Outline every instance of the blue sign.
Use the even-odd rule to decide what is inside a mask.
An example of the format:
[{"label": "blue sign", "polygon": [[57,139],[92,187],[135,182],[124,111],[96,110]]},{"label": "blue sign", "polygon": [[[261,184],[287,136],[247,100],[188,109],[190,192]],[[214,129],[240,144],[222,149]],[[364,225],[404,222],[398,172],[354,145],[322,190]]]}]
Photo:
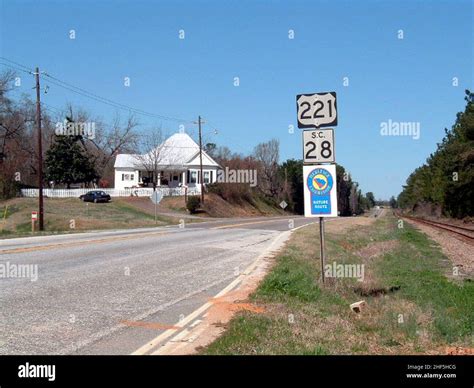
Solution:
[{"label": "blue sign", "polygon": [[332,174],[324,168],[316,168],[308,174],[306,183],[311,195],[311,214],[316,215],[327,214],[331,214],[331,203],[330,194],[334,184]]}]

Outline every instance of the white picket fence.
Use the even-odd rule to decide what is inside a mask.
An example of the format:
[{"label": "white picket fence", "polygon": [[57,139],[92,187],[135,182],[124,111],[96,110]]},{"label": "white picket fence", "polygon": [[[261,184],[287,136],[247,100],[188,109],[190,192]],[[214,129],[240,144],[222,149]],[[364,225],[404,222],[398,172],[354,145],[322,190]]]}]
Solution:
[{"label": "white picket fence", "polygon": [[[56,198],[66,198],[75,197],[77,198],[81,195],[93,190],[97,190],[104,191],[112,197],[150,197],[153,192],[153,188],[114,189],[103,189],[82,188],[78,189],[43,189],[43,194],[45,197]],[[156,190],[161,192],[165,196],[185,196],[185,188],[180,187],[178,188],[157,188]],[[39,197],[39,189],[21,189],[21,195],[24,197]],[[195,188],[187,188],[187,195],[200,195],[200,187]]]}]

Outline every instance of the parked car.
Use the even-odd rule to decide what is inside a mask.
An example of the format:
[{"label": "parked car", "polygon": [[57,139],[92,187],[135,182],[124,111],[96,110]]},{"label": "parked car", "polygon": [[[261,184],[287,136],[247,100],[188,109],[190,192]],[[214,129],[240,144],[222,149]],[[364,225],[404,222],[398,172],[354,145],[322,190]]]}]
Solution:
[{"label": "parked car", "polygon": [[85,194],[84,194],[79,197],[82,201],[87,202],[92,202],[96,203],[101,202],[109,202],[111,199],[110,195],[108,194],[103,191],[90,191]]}]

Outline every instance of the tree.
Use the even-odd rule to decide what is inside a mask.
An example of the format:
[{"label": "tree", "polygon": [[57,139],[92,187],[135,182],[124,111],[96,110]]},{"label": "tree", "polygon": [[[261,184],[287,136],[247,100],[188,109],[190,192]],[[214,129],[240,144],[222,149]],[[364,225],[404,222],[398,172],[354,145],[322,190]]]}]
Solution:
[{"label": "tree", "polygon": [[438,215],[442,214],[460,218],[474,215],[474,173],[474,94],[467,89],[465,93],[466,106],[464,111],[457,114],[455,123],[450,130],[445,129],[445,135],[440,143],[438,143],[436,151],[427,158],[426,163],[412,172],[398,197],[398,206],[408,210],[415,211],[422,209]]},{"label": "tree", "polygon": [[374,194],[372,193],[374,192],[367,192],[365,196],[365,197],[367,200],[367,202],[369,209],[375,206],[376,203]]},{"label": "tree", "polygon": [[[15,101],[9,97],[8,93],[14,89],[15,73],[11,72],[5,72],[0,75],[0,197],[7,198],[16,194],[19,188],[35,186],[38,182],[37,173],[38,162],[37,147],[37,136],[35,116],[35,104],[26,96],[22,97],[19,101]],[[48,112],[44,111],[42,117],[44,150],[51,144],[50,138],[53,128]]]},{"label": "tree", "polygon": [[288,203],[289,209],[298,214],[304,214],[304,207],[303,164],[302,160],[289,159],[280,166],[279,171],[280,181],[283,182],[283,188],[284,200]]},{"label": "tree", "polygon": [[253,155],[259,164],[259,187],[265,195],[277,199],[281,191],[281,182],[278,175],[279,165],[278,166],[279,158],[279,142],[277,139],[273,139],[268,142],[259,144],[255,147]]},{"label": "tree", "polygon": [[151,177],[153,188],[155,191],[156,189],[162,166],[162,162],[163,150],[162,145],[164,138],[161,127],[150,129],[148,132],[142,139],[140,148],[143,152],[142,154],[136,155],[137,160],[148,173]]},{"label": "tree", "polygon": [[345,169],[342,165],[336,164],[336,179],[337,183],[338,203],[338,211],[341,216],[348,216],[352,215],[350,199],[353,184],[352,179],[349,173]]},{"label": "tree", "polygon": [[207,154],[213,158],[214,158],[216,149],[217,149],[217,145],[214,143],[206,143],[203,149]]},{"label": "tree", "polygon": [[45,167],[46,165],[45,179],[56,184],[65,184],[69,190],[71,184],[76,183],[88,184],[99,179],[95,170],[93,159],[85,152],[80,143],[80,136],[69,136],[61,135],[55,137],[54,143],[46,153]]},{"label": "tree", "polygon": [[394,209],[397,208],[397,201],[394,196],[392,196],[389,201],[389,203],[390,207]]}]

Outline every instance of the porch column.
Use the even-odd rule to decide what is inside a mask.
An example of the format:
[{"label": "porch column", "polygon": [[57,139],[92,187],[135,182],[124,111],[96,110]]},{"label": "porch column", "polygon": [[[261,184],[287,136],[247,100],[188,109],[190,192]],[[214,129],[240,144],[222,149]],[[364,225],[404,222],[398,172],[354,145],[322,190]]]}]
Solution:
[{"label": "porch column", "polygon": [[157,175],[157,186],[160,186],[161,184],[161,173],[160,171]]},{"label": "porch column", "polygon": [[183,172],[182,173],[182,184],[185,185],[187,184],[186,179],[186,171],[185,171]]}]

